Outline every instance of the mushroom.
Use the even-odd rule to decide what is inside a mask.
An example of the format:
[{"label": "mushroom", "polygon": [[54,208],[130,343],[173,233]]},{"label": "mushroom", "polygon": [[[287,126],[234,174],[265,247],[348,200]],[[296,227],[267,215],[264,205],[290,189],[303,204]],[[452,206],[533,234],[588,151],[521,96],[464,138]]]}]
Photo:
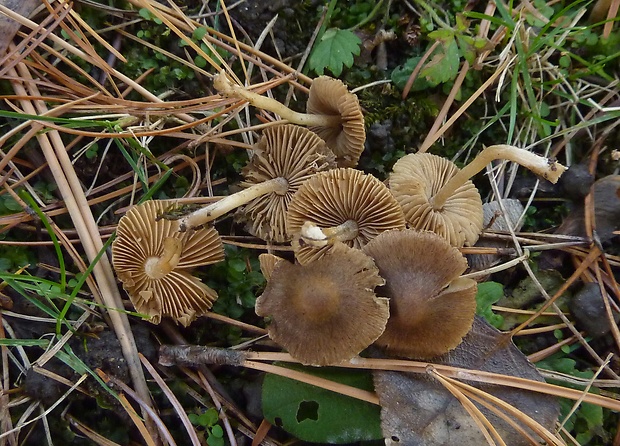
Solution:
[{"label": "mushroom", "polygon": [[373,176],[351,168],[339,168],[317,174],[304,183],[295,194],[290,203],[287,216],[287,230],[291,235],[299,234],[299,247],[296,251],[297,259],[302,263],[307,263],[323,253],[325,249],[318,251],[314,248],[328,247],[338,241],[343,242],[352,247],[360,248],[382,232],[391,229],[405,229],[404,215],[398,203],[384,184]]},{"label": "mushroom", "polygon": [[147,316],[150,322],[158,324],[165,315],[187,327],[198,316],[206,313],[217,298],[217,293],[190,273],[197,267],[218,262],[224,260],[224,252],[220,237],[214,228],[206,228],[180,233],[177,221],[159,218],[172,205],[172,201],[147,201],[131,208],[120,220],[117,229],[117,237],[112,245],[113,265],[118,277],[137,311]]},{"label": "mushroom", "polygon": [[364,252],[372,257],[386,283],[377,293],[390,299],[390,317],[384,332],[375,344],[398,356],[420,359],[429,359],[454,349],[470,329],[475,315],[477,286],[475,280],[458,277],[468,268],[465,258],[443,238],[431,232],[411,230],[392,230],[384,232],[371,241],[363,248]]},{"label": "mushroom", "polygon": [[256,315],[270,318],[268,333],[273,340],[287,349],[292,356],[305,364],[318,365],[337,364],[351,359],[377,339],[383,331],[389,315],[388,300],[376,296],[373,290],[384,283],[372,259],[360,251],[339,243],[320,259],[305,266],[284,261],[276,262],[263,294],[256,300]]},{"label": "mushroom", "polygon": [[307,126],[327,142],[328,147],[333,151],[337,158],[338,165],[342,167],[351,167],[355,166],[364,148],[365,136],[364,118],[356,95],[349,92],[346,86],[339,80],[324,75],[314,79],[310,88],[307,106],[307,114],[295,112],[276,100],[253,92],[231,82],[222,70],[214,79],[214,86],[221,94],[246,100],[255,107],[271,111],[277,114],[282,118],[292,123]]},{"label": "mushroom", "polygon": [[244,180],[241,184],[245,189],[222,199],[215,203],[197,210],[181,218],[179,222],[181,230],[201,226],[238,207],[244,205],[241,218],[249,223],[249,231],[259,237],[267,241],[282,242],[290,240],[285,227],[286,212],[292,196],[304,181],[314,174],[334,167],[334,155],[317,135],[302,127],[289,124],[267,128],[255,148],[249,164],[243,170]]},{"label": "mushroom", "polygon": [[259,255],[259,259],[260,269],[263,275],[267,281],[269,281],[274,270],[276,265],[280,262],[285,260],[282,258],[272,254],[268,253],[264,253]]},{"label": "mushroom", "polygon": [[460,170],[451,161],[435,155],[424,153],[409,154],[396,161],[389,179],[390,189],[402,207],[407,221],[412,228],[433,231],[445,238],[454,246],[459,247],[466,245],[470,246],[475,243],[482,229],[482,203],[479,193],[469,178],[476,174],[494,159],[504,159],[516,162],[555,184],[566,168],[559,163],[513,146],[503,145],[494,145],[486,148],[469,164]]}]

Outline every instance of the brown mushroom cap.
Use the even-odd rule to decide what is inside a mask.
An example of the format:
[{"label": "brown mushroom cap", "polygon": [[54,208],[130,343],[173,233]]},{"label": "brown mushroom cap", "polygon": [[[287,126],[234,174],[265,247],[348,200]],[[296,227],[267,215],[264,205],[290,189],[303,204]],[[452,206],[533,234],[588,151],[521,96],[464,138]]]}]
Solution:
[{"label": "brown mushroom cap", "polygon": [[[299,233],[303,225],[308,221],[322,228],[335,227],[353,221],[357,227],[357,235],[352,239],[344,242],[351,247],[360,248],[382,232],[391,229],[405,229],[405,221],[401,208],[386,186],[373,176],[351,168],[339,168],[317,174],[301,186],[290,202],[287,218],[287,231],[293,235]],[[302,246],[296,252],[298,260],[302,263],[311,262],[312,254],[317,252],[315,248]]]},{"label": "brown mushroom cap", "polygon": [[457,249],[449,245],[446,240],[433,233],[410,230],[383,232],[362,249],[374,259],[382,277],[386,280],[386,285],[376,292],[390,299],[390,316],[385,332],[375,343],[396,355],[413,358],[428,359],[444,353],[456,347],[472,326],[476,308],[475,298],[477,287],[475,280],[459,277],[467,267],[467,262]]},{"label": "brown mushroom cap", "polygon": [[333,151],[337,158],[338,165],[342,167],[354,167],[363,151],[366,138],[364,120],[360,104],[356,95],[349,92],[346,86],[340,80],[331,78],[327,76],[320,76],[312,81],[306,110],[309,114],[324,115],[341,115],[341,127],[310,127],[310,129],[326,141],[329,148]]},{"label": "brown mushroom cap", "polygon": [[238,214],[240,220],[247,222],[249,232],[264,240],[276,242],[286,242],[292,238],[286,231],[286,214],[290,200],[302,183],[316,173],[335,167],[334,155],[319,137],[305,128],[290,124],[271,127],[265,130],[261,139],[256,145],[251,161],[243,170],[244,180],[242,186],[247,187],[277,178],[285,178],[289,186],[285,194],[272,193],[256,198],[242,208]]},{"label": "brown mushroom cap", "polygon": [[280,262],[286,260],[270,253],[264,253],[259,255],[259,260],[261,272],[267,281],[270,280],[276,265]]},{"label": "brown mushroom cap", "polygon": [[395,164],[389,178],[389,186],[394,196],[402,208],[407,222],[414,229],[432,231],[449,241],[453,246],[460,247],[473,245],[477,240],[482,229],[483,218],[482,203],[479,193],[471,181],[467,181],[448,199],[440,210],[434,210],[432,201],[433,197],[451,177],[458,173],[458,167],[447,159],[427,153],[416,153],[407,155],[398,160]]},{"label": "brown mushroom cap", "polygon": [[191,270],[197,267],[218,262],[224,259],[224,252],[220,237],[214,228],[206,228],[180,233],[177,221],[158,218],[174,203],[171,201],[147,201],[130,209],[119,221],[116,239],[112,245],[113,265],[117,274],[137,311],[148,316],[150,321],[156,324],[160,322],[162,316],[168,316],[187,327],[197,316],[207,312],[217,298],[217,293],[191,274]]},{"label": "brown mushroom cap", "polygon": [[360,251],[338,243],[324,257],[305,266],[282,260],[276,264],[264,292],[256,301],[256,315],[272,318],[268,327],[269,335],[274,341],[287,349],[291,355],[305,364],[320,365],[335,364],[349,360],[363,350],[382,334],[389,314],[388,299],[375,297],[374,288],[384,283],[371,258]]}]

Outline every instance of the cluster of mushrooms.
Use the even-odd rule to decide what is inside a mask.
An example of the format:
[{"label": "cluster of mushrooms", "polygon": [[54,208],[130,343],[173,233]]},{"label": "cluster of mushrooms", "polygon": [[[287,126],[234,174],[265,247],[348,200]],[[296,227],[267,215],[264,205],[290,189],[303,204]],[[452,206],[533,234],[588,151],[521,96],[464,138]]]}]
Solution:
[{"label": "cluster of mushrooms", "polygon": [[476,305],[476,281],[461,277],[468,264],[458,248],[475,243],[483,227],[482,199],[470,178],[495,159],[507,159],[518,163],[554,183],[566,168],[560,164],[516,147],[501,145],[486,148],[462,170],[445,158],[424,153],[406,155],[395,164],[387,185],[367,173],[354,169],[365,145],[364,117],[358,100],[341,81],[324,76],[315,79],[310,88],[306,114],[294,112],[278,102],[232,83],[223,72],[215,77],[214,86],[224,96],[245,100],[254,106],[274,112],[283,119],[281,124],[265,128],[243,173],[242,190],[172,221],[161,216],[174,202],[151,200],[134,207],[120,221],[112,251],[115,270],[137,311],[148,316],[154,324],[166,316],[186,326],[210,309],[218,294],[191,274],[195,268],[223,260],[224,256],[221,240],[210,222],[236,209],[235,217],[244,223],[248,232],[272,244],[291,244],[295,254],[295,263],[268,253],[259,256],[262,271],[268,282],[256,305],[256,314],[268,318],[268,335],[303,364],[321,365],[336,364],[350,360],[373,343],[392,355],[427,360],[455,348],[472,326]]}]

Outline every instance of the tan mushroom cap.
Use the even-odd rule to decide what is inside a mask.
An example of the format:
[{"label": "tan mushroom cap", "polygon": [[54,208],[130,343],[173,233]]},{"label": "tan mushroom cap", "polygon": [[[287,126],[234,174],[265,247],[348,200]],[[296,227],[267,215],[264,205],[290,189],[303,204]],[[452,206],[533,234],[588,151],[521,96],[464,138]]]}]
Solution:
[{"label": "tan mushroom cap", "polygon": [[277,178],[284,178],[288,183],[288,190],[283,195],[273,192],[255,199],[243,207],[237,215],[240,220],[247,222],[247,228],[249,232],[264,240],[275,242],[286,242],[292,238],[286,231],[286,213],[293,194],[298,190],[302,183],[316,173],[336,167],[334,155],[324,142],[315,134],[303,127],[289,124],[267,128],[255,148],[251,161],[243,170],[244,180],[241,186],[248,187]]},{"label": "tan mushroom cap", "polygon": [[[297,234],[308,221],[323,229],[350,223],[356,227],[357,233],[354,238],[342,242],[352,247],[360,248],[384,231],[392,229],[405,229],[405,220],[401,208],[386,186],[373,176],[351,168],[338,168],[315,175],[302,185],[293,197],[289,206],[287,220],[287,229],[290,234]],[[314,259],[317,249],[301,246],[296,252],[297,259],[303,264]],[[326,252],[323,247],[319,252]]]},{"label": "tan mushroom cap", "polygon": [[270,280],[276,265],[280,262],[286,260],[270,253],[264,253],[259,255],[259,260],[260,268],[261,272],[267,281]]},{"label": "tan mushroom cap", "polygon": [[471,328],[475,314],[477,285],[474,280],[458,277],[466,270],[467,262],[457,249],[449,245],[447,241],[433,233],[410,230],[396,231],[384,232],[365,246],[363,251],[372,257],[387,284],[376,292],[390,299],[390,316],[385,332],[375,343],[393,354],[418,359],[428,359],[442,354],[456,347]]},{"label": "tan mushroom cap", "polygon": [[440,210],[435,210],[432,203],[433,197],[458,171],[458,167],[447,159],[427,153],[416,153],[407,155],[398,160],[395,164],[389,178],[389,186],[394,196],[402,208],[407,222],[411,228],[432,231],[449,241],[453,246],[460,247],[465,245],[470,246],[476,242],[482,229],[483,219],[482,202],[479,194],[473,183],[468,180],[448,199]]},{"label": "tan mushroom cap", "polygon": [[276,264],[264,292],[256,301],[256,315],[272,318],[268,327],[269,337],[288,350],[291,355],[305,364],[318,365],[336,364],[349,360],[358,354],[381,335],[389,315],[388,299],[375,297],[374,288],[384,283],[371,258],[360,251],[338,243],[323,258],[305,266],[282,260]]},{"label": "tan mushroom cap", "polygon": [[173,201],[147,201],[130,209],[119,221],[116,239],[112,245],[113,266],[137,312],[147,315],[150,322],[158,324],[165,315],[185,326],[189,325],[196,317],[206,313],[217,298],[217,293],[190,273],[194,268],[221,261],[225,258],[222,243],[216,229],[207,228],[181,233],[177,221],[160,218],[162,214],[173,205]]},{"label": "tan mushroom cap", "polygon": [[341,115],[341,127],[320,127],[314,126],[309,128],[327,142],[327,144],[337,157],[339,167],[355,167],[363,150],[366,137],[364,119],[357,95],[349,92],[345,84],[338,80],[324,75],[314,79],[310,88],[307,110],[308,114],[325,115]]}]

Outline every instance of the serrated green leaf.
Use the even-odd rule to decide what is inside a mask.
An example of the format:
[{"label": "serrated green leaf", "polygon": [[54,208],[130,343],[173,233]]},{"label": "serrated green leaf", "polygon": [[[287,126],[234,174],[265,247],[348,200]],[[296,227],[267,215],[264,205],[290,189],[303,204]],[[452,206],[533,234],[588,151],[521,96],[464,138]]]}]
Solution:
[{"label": "serrated green leaf", "polygon": [[504,320],[502,316],[493,313],[491,306],[500,300],[504,296],[503,287],[500,283],[489,281],[491,282],[485,282],[478,284],[478,288],[476,296],[477,307],[476,310],[476,314],[484,318],[489,323],[497,328],[501,328]]},{"label": "serrated green leaf", "polygon": [[451,81],[457,76],[460,63],[460,58],[458,46],[453,35],[444,39],[440,39],[442,43],[436,49],[430,59],[421,70],[419,76],[425,78],[431,85],[435,86],[441,83]]},{"label": "serrated green leaf", "polygon": [[354,56],[360,55],[360,50],[361,40],[351,31],[332,28],[326,31],[320,41],[313,50],[308,61],[310,69],[321,75],[327,67],[336,77],[341,74],[344,66],[351,67],[354,60]]},{"label": "serrated green leaf", "polygon": [[[391,78],[392,81],[396,87],[403,90],[411,74],[421,59],[421,57],[417,56],[408,59],[403,66],[398,67],[392,71]],[[434,87],[424,78],[418,76],[412,86],[411,91],[419,91]]]},{"label": "serrated green leaf", "polygon": [[[266,374],[263,384],[262,396],[263,414],[267,420],[302,440],[312,442],[338,444],[383,438],[380,426],[380,410],[378,406],[333,392],[276,375]],[[317,376],[368,390],[373,388],[371,374],[366,371],[357,371],[326,368],[316,368],[286,365],[287,367]]]}]

